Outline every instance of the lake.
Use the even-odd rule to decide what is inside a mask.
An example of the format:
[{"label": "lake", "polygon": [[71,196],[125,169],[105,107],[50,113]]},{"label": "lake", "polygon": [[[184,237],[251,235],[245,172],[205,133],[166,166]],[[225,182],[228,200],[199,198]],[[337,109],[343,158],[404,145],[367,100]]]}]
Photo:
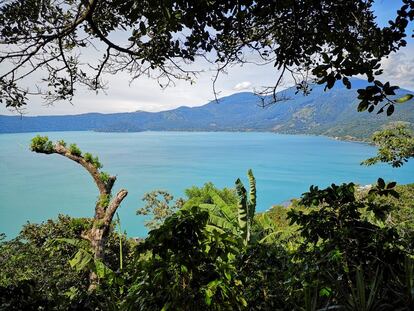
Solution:
[{"label": "lake", "polygon": [[[114,190],[125,188],[130,192],[119,210],[123,227],[130,236],[145,236],[147,231],[143,224],[145,218],[135,215],[136,209],[143,206],[142,196],[146,192],[157,189],[167,190],[177,197],[182,196],[185,189],[193,185],[200,186],[209,181],[220,187],[232,187],[239,176],[247,184],[246,171],[252,167],[257,180],[258,211],[264,211],[273,205],[298,197],[313,184],[324,187],[332,183],[353,182],[367,184],[375,182],[378,177],[403,183],[414,182],[414,161],[398,169],[382,165],[367,167],[359,165],[361,161],[375,154],[377,148],[360,143],[338,141],[325,137],[297,135],[281,135],[270,133],[199,132],[150,132],[128,133],[64,132],[40,133],[54,140],[63,139],[68,143],[76,142],[82,151],[98,155],[106,171],[118,177]],[[93,215],[95,201],[98,194],[92,179],[81,166],[61,156],[38,154],[29,151],[30,140],[36,133],[0,134],[0,232],[6,233],[9,238],[15,236],[26,221],[37,222],[56,217],[60,213],[76,217]]]}]

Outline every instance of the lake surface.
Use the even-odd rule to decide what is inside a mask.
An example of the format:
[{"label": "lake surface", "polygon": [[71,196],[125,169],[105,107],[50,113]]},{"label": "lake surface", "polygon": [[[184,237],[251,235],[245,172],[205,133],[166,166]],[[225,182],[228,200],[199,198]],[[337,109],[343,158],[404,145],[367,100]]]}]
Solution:
[{"label": "lake surface", "polygon": [[[375,148],[365,144],[338,141],[325,137],[280,135],[269,133],[167,132],[115,133],[73,132],[43,133],[53,140],[63,139],[69,143],[76,142],[83,151],[98,155],[104,166],[103,170],[118,176],[114,191],[125,188],[130,192],[119,210],[122,224],[129,236],[145,236],[147,231],[143,225],[144,219],[135,215],[136,209],[143,206],[142,196],[146,192],[156,189],[165,189],[177,197],[183,195],[185,189],[193,185],[201,186],[209,180],[219,187],[232,187],[239,176],[247,183],[246,173],[249,168],[253,169],[257,180],[258,198],[258,211],[263,211],[274,205],[299,196],[313,184],[325,187],[332,183],[353,182],[367,184],[375,182],[378,177],[403,183],[414,183],[414,161],[396,170],[385,165],[378,165],[370,167],[360,166],[359,162],[377,153]],[[15,236],[26,221],[37,222],[56,217],[60,213],[77,217],[93,215],[95,201],[98,194],[92,179],[80,166],[61,156],[37,154],[29,151],[28,146],[34,133],[0,135],[0,231],[11,237]]]}]

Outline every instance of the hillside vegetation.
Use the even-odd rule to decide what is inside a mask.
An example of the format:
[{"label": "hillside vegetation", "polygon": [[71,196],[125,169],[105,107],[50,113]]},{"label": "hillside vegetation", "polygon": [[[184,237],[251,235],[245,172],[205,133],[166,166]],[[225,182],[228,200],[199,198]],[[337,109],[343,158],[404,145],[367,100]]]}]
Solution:
[{"label": "hillside vegetation", "polygon": [[[156,131],[272,131],[278,133],[327,135],[333,137],[365,139],[375,131],[390,123],[401,121],[414,128],[414,112],[412,108],[412,100],[404,104],[399,105],[392,116],[358,111],[357,89],[367,84],[361,80],[353,79],[352,84],[354,88],[349,90],[341,86],[336,86],[328,92],[324,91],[322,86],[315,86],[310,95],[295,94],[297,89],[293,88],[281,92],[279,96],[288,99],[270,105],[264,108],[259,106],[260,102],[259,98],[252,93],[238,93],[207,104],[199,107],[181,107],[172,110],[154,113],[146,112],[107,114],[101,114],[95,113],[70,116],[17,117],[0,116],[0,132],[78,131],[103,131],[114,132],[145,131],[149,130]],[[398,90],[397,97],[408,92],[407,90]]]},{"label": "hillside vegetation", "polygon": [[[210,183],[200,188],[194,187],[187,190],[185,200],[181,200],[178,211],[170,196],[163,192],[155,192],[148,195],[147,211],[151,211],[157,221],[148,223],[152,229],[145,241],[128,238],[118,229],[121,223],[116,221],[105,244],[105,263],[92,259],[92,249],[79,237],[93,226],[92,219],[77,219],[66,216],[40,224],[27,224],[15,239],[0,242],[0,310],[142,310],[317,310],[326,308],[342,310],[410,310],[414,305],[412,293],[414,279],[412,254],[413,250],[414,220],[412,215],[414,184],[398,186],[381,180],[369,190],[359,190],[354,184],[333,185],[325,189],[313,187],[298,200],[294,200],[288,208],[276,206],[267,212],[255,215],[255,184],[253,175],[249,173],[249,189],[238,180],[234,189],[218,189]],[[87,275],[92,269],[99,278],[98,286],[91,291]]]}]

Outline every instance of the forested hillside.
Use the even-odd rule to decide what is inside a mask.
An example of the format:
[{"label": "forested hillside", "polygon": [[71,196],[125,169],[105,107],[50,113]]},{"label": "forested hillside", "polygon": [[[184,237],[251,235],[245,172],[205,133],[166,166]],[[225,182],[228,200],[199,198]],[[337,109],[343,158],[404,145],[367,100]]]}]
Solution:
[{"label": "forested hillside", "polygon": [[[365,86],[366,82],[361,80],[353,79],[352,84],[354,88],[349,90],[342,86],[336,86],[327,93],[322,86],[315,86],[312,92],[307,96],[296,94],[296,88],[291,88],[279,93],[279,97],[285,100],[262,107],[259,97],[252,93],[244,92],[221,98],[218,102],[214,101],[199,107],[180,107],[176,109],[155,113],[141,111],[132,113],[102,114],[97,113],[68,116],[16,117],[0,116],[0,132],[73,131],[85,130],[114,132],[139,131],[151,130],[156,131],[168,131],[172,130],[189,131],[273,131],[278,133],[301,134],[312,134],[344,137],[348,135],[359,139],[369,137],[374,131],[391,122],[404,121],[414,125],[414,113],[411,101],[399,106],[392,116],[388,117],[384,114],[379,114],[357,111],[357,89]],[[399,90],[396,96],[411,92],[406,90]]]}]

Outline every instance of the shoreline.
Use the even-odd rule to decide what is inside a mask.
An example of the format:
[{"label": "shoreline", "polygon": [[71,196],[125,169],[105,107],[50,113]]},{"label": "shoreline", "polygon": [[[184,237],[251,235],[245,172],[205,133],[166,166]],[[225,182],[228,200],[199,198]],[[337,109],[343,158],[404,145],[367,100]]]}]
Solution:
[{"label": "shoreline", "polygon": [[281,135],[286,135],[299,136],[301,135],[306,136],[325,137],[334,140],[346,142],[351,142],[372,145],[367,139],[361,139],[350,135],[340,136],[334,136],[321,134],[305,133],[292,133],[278,132],[270,130],[256,130],[249,129],[245,130],[152,130],[130,131],[112,131],[90,130],[63,130],[41,131],[32,131],[10,132],[0,132],[0,135],[15,134],[28,134],[32,133],[34,134],[43,133],[66,132],[85,132],[108,133],[130,133],[153,132],[172,132],[195,133],[217,133],[221,132],[226,133],[269,133]]}]

